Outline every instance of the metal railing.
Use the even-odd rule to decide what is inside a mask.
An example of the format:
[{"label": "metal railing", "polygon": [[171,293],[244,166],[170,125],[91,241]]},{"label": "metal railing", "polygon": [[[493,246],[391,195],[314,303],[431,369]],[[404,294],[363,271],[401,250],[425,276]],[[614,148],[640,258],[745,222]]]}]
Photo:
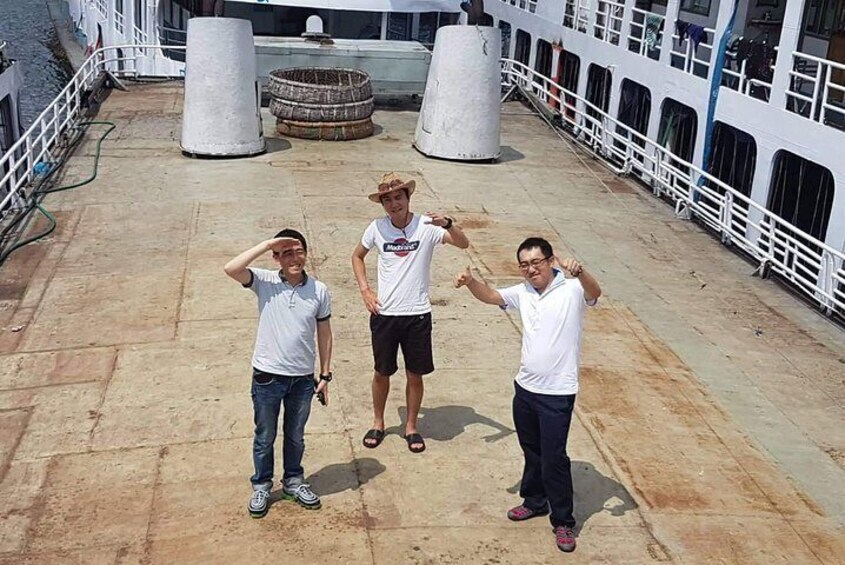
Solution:
[{"label": "metal railing", "polygon": [[[0,226],[5,226],[16,218],[17,214],[26,208],[31,197],[34,184],[56,164],[53,155],[58,145],[66,140],[71,130],[80,119],[85,108],[84,102],[90,90],[103,71],[108,70],[117,76],[137,76],[138,60],[148,55],[149,51],[157,52],[161,46],[141,45],[122,45],[98,49],[86,59],[69,82],[52,102],[47,106],[18,140],[0,158],[0,198]],[[119,56],[120,52],[132,54],[124,57]]]},{"label": "metal railing", "polygon": [[506,87],[518,86],[528,94],[541,93],[540,99],[546,102],[563,125],[583,144],[608,161],[615,172],[634,176],[651,186],[653,194],[672,200],[677,215],[695,219],[720,236],[723,243],[737,247],[759,263],[761,271],[776,273],[817,304],[828,314],[845,315],[845,254],[806,234],[745,195],[614,118],[575,93],[567,91],[547,77],[514,60],[502,59],[502,81]]},{"label": "metal railing", "polygon": [[0,41],[0,74],[13,64],[11,59],[7,57],[6,52],[7,42],[3,41]]},{"label": "metal railing", "polygon": [[132,37],[134,45],[147,45],[147,33],[143,30],[134,25],[133,26],[133,37]]},{"label": "metal railing", "polygon": [[114,10],[114,20],[115,30],[122,36],[125,32],[125,17],[120,11]]},{"label": "metal railing", "polygon": [[[180,29],[170,27],[166,26],[157,26],[159,43],[162,45],[163,54],[170,59],[182,62],[186,62],[186,54],[185,50],[179,48],[186,45],[187,37],[187,31]],[[168,49],[172,46],[178,49]]]},{"label": "metal railing", "polygon": [[[768,102],[770,100],[772,84],[764,80],[748,77],[747,70],[748,59],[742,59],[739,63],[737,70],[733,70],[728,66],[734,61],[726,58],[723,68],[723,76],[721,85],[739,92],[747,96]],[[774,61],[771,66],[771,70],[774,71],[775,65]]]},{"label": "metal railing", "polygon": [[845,129],[845,64],[797,52],[792,52],[793,62],[793,69],[789,72],[790,78],[786,93],[786,109],[814,121],[841,129]]},{"label": "metal railing", "polygon": [[670,62],[673,67],[678,68],[689,74],[707,79],[709,74],[713,50],[713,43],[715,36],[715,30],[710,28],[704,28],[705,36],[697,45],[687,36],[682,40],[675,30],[672,34],[672,47],[670,55]]},{"label": "metal railing", "polygon": [[[663,27],[665,24],[665,16],[653,13],[636,8],[632,8],[632,18],[630,22],[628,40],[628,49],[642,56],[650,58],[654,60],[659,60],[660,50],[663,37]],[[647,28],[650,18],[659,23],[653,31]]]},{"label": "metal railing", "polygon": [[563,20],[562,21],[563,26],[585,33],[587,32],[590,11],[589,0],[565,0]]},{"label": "metal railing", "polygon": [[622,31],[624,12],[625,7],[624,3],[617,0],[597,0],[597,4],[593,28],[595,37],[601,40],[614,45],[619,44]]}]

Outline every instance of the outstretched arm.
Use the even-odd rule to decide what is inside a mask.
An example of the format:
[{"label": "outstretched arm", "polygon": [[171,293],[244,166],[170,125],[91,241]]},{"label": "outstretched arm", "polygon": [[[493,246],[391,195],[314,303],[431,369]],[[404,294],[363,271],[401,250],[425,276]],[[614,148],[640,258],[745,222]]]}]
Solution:
[{"label": "outstretched arm", "polygon": [[597,299],[601,296],[602,292],[598,282],[583,267],[577,260],[570,258],[565,259],[561,261],[555,255],[555,259],[560,266],[572,276],[579,279],[584,289],[584,293],[586,301],[592,301]]},{"label": "outstretched arm", "polygon": [[464,272],[456,275],[454,283],[456,288],[466,286],[475,298],[484,303],[499,306],[505,306],[505,302],[500,293],[496,290],[491,288],[485,283],[474,278],[472,274],[469,266],[467,266]]},{"label": "outstretched arm", "polygon": [[450,217],[428,211],[427,215],[431,218],[427,223],[445,228],[447,230],[442,242],[452,245],[461,249],[465,249],[469,247],[469,240],[460,227]]}]

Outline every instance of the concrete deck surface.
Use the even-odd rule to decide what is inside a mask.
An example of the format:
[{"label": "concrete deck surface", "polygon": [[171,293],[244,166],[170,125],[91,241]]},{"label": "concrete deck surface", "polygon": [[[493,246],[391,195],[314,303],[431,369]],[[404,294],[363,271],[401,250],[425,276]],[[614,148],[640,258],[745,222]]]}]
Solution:
[{"label": "concrete deck surface", "polygon": [[[670,207],[571,148],[519,103],[505,105],[502,163],[472,166],[426,159],[409,147],[417,116],[413,111],[377,111],[377,136],[350,144],[278,139],[268,114],[264,116],[270,152],[248,160],[189,160],[179,153],[181,87],[177,84],[136,85],[107,99],[99,116],[119,125],[105,144],[97,180],[87,187],[51,196],[44,204],[60,218],[56,234],[13,255],[0,272],[0,563],[521,563],[844,563],[845,555],[845,343],[843,332],[772,282],[750,277],[752,267],[694,224],[673,218]],[[515,247],[531,233],[547,236],[563,255],[575,255],[601,280],[606,296],[588,315],[584,340],[582,386],[570,441],[580,533],[575,554],[558,552],[546,519],[511,524],[503,513],[516,502],[522,458],[510,419],[512,384],[520,353],[519,321],[450,287],[453,274],[468,263],[494,285],[516,282]],[[315,513],[280,500],[261,521],[247,517],[252,430],[248,372],[256,317],[255,297],[222,274],[226,260],[285,226],[301,228],[309,239],[311,271],[328,284],[334,299],[335,375],[328,409],[315,404],[307,431],[306,473],[325,506]],[[417,179],[412,209],[448,211],[467,230],[470,250],[440,249],[432,267],[436,372],[428,381],[421,426],[429,447],[423,455],[410,454],[398,432],[404,409],[403,378],[398,376],[387,408],[391,434],[376,451],[360,446],[371,419],[368,321],[350,270],[350,250],[380,208],[364,198],[387,170]],[[91,174],[94,130],[65,169],[63,183]]]}]

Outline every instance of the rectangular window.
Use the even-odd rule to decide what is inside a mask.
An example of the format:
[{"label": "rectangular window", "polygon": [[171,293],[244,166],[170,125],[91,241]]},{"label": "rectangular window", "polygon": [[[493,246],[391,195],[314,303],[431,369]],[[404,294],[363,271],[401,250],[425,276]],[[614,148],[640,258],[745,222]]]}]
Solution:
[{"label": "rectangular window", "polygon": [[845,1],[841,0],[809,0],[805,11],[804,24],[804,30],[811,35],[828,38],[832,32],[845,30]]},{"label": "rectangular window", "polygon": [[681,10],[704,15],[709,15],[711,3],[711,0],[681,0]]}]

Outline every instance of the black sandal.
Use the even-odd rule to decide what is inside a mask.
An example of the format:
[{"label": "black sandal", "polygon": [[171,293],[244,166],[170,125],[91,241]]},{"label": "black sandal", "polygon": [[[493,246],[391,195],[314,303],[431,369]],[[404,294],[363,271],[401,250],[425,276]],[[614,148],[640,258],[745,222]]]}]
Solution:
[{"label": "black sandal", "polygon": [[[413,453],[420,453],[426,450],[426,446],[422,436],[418,433],[412,433],[405,436],[406,441],[408,445],[409,450]],[[413,444],[421,444],[421,447],[412,447]]]},{"label": "black sandal", "polygon": [[[377,429],[370,429],[365,435],[363,439],[363,445],[368,448],[375,448],[379,446],[382,442],[385,436],[385,431]],[[375,443],[368,443],[367,440],[375,440]]]}]

